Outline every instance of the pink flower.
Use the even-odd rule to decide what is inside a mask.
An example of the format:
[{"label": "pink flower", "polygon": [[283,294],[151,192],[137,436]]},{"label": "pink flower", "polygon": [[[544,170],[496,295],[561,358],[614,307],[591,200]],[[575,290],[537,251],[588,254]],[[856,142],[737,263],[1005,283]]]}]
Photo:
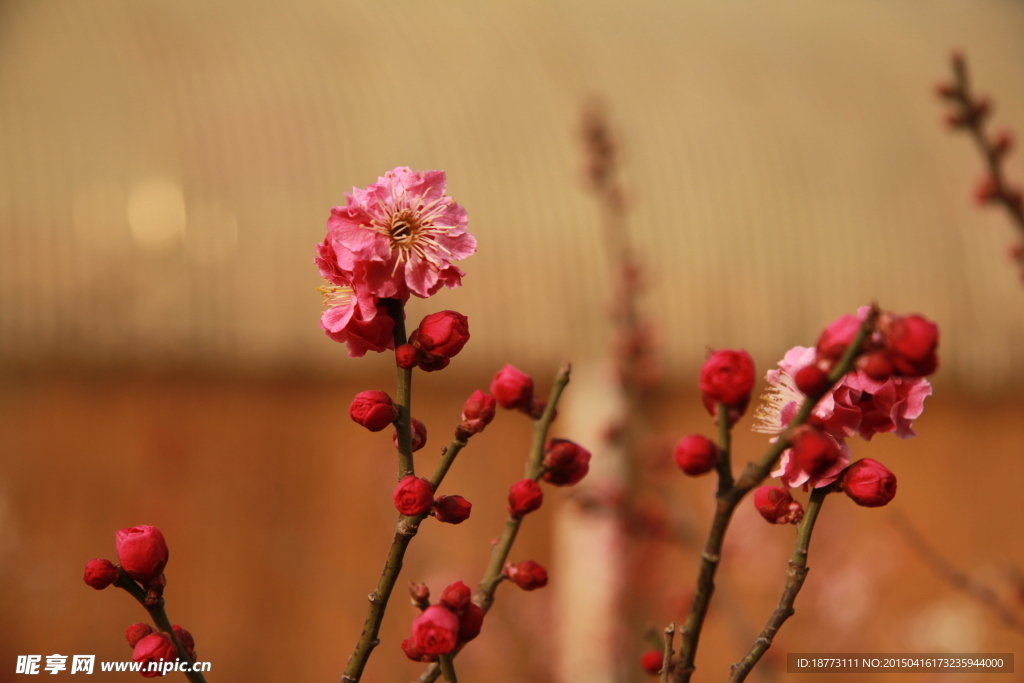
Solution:
[{"label": "pink flower", "polygon": [[356,290],[363,289],[375,297],[407,299],[410,293],[423,298],[431,296],[443,286],[453,288],[459,286],[464,273],[452,263],[476,252],[476,239],[465,230],[468,220],[466,211],[446,194],[446,174],[439,170],[417,172],[405,167],[398,167],[388,172],[364,190],[355,188],[351,194],[346,194],[347,206],[333,208],[327,228],[336,257],[335,263],[339,271],[351,274]]},{"label": "pink flower", "polygon": [[[847,374],[842,381],[822,398],[812,412],[812,420],[837,440],[841,441],[856,434],[869,441],[876,433],[894,432],[903,439],[915,436],[911,423],[923,413],[924,399],[933,392],[930,383],[924,378],[891,377],[883,381],[873,380],[864,371],[858,370]],[[771,388],[763,397],[765,403],[757,410],[755,431],[766,433],[780,433],[793,419],[804,401],[804,395],[796,387],[792,378],[802,369],[817,362],[815,349],[797,346],[788,351],[779,365],[781,369],[768,371],[766,378]]]},{"label": "pink flower", "polygon": [[[789,449],[783,453],[779,467],[771,476],[781,477],[786,486],[799,486],[807,483],[816,488],[832,483],[849,461],[851,451],[844,440],[856,434],[869,441],[877,433],[894,432],[903,439],[916,435],[911,423],[923,413],[924,399],[932,393],[932,387],[926,379],[893,376],[883,381],[873,380],[862,369],[847,374],[839,384],[824,395],[812,412],[811,422],[819,427],[838,444],[843,456],[833,467],[815,477],[800,468]],[[791,349],[779,363],[780,369],[768,371],[767,378],[770,388],[763,397],[764,403],[757,409],[755,431],[778,434],[788,427],[806,398],[796,387],[793,378],[803,368],[817,364],[819,360],[815,348],[798,347]]]},{"label": "pink flower", "polygon": [[330,284],[318,288],[323,295],[325,310],[321,317],[321,326],[332,340],[347,343],[350,357],[361,357],[369,350],[380,352],[393,346],[392,332],[394,323],[383,307],[378,305],[378,300],[363,289],[355,289],[351,273],[342,270],[338,265],[334,249],[329,238],[317,246],[318,255],[315,260],[321,274]]}]

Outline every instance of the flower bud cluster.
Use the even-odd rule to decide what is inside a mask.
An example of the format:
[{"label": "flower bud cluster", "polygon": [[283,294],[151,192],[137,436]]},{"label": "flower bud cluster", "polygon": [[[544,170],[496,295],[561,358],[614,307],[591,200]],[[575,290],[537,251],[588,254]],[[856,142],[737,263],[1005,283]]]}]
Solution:
[{"label": "flower bud cluster", "polygon": [[429,662],[436,661],[438,655],[448,654],[477,637],[481,630],[484,617],[483,609],[471,601],[471,591],[463,582],[459,581],[446,587],[443,592],[439,604],[425,607],[422,612],[412,623],[412,636],[401,643],[401,648],[409,659],[420,662]]},{"label": "flower bud cluster", "polygon": [[430,372],[443,369],[449,365],[451,359],[460,352],[470,338],[467,317],[455,311],[447,310],[426,316],[415,331],[410,335],[409,342],[396,348],[396,363],[401,367],[407,369],[417,366],[422,370]]}]

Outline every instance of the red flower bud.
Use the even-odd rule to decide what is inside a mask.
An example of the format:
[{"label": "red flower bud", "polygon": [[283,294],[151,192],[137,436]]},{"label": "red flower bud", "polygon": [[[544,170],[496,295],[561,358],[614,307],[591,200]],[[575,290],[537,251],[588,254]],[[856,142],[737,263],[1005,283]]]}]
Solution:
[{"label": "red flower bud", "polygon": [[718,446],[705,437],[700,435],[691,435],[681,439],[676,445],[674,455],[676,462],[683,472],[691,476],[703,475],[715,468],[718,462],[720,452]]},{"label": "red flower bud", "polygon": [[409,369],[414,367],[420,362],[420,352],[411,344],[406,343],[398,346],[395,350],[396,360],[396,364],[403,369]]},{"label": "red flower bud", "polygon": [[149,624],[143,623],[137,623],[130,626],[126,629],[126,638],[130,646],[134,649],[140,640],[152,633],[154,630]]},{"label": "red flower bud", "polygon": [[543,501],[543,492],[537,482],[531,479],[523,479],[513,484],[508,494],[509,512],[511,516],[520,517],[539,508]]},{"label": "red flower bud", "polygon": [[[411,449],[414,453],[426,445],[427,435],[427,431],[425,425],[417,419],[412,418],[411,425]],[[399,449],[397,427],[393,432],[393,442],[396,449]]]},{"label": "red flower bud", "polygon": [[117,567],[110,560],[98,558],[87,562],[84,572],[84,580],[86,584],[98,590],[104,589],[115,582],[119,578],[120,573]]},{"label": "red flower bud", "polygon": [[843,455],[836,440],[823,432],[812,428],[798,429],[792,439],[792,455],[798,468],[807,473],[813,478],[823,477],[842,459]]},{"label": "red flower bud", "polygon": [[543,462],[545,470],[542,476],[543,480],[557,486],[575,485],[588,473],[591,456],[590,452],[572,441],[554,438],[549,440],[545,446]]},{"label": "red flower bud", "polygon": [[408,516],[420,515],[428,511],[433,503],[433,487],[428,480],[409,475],[400,480],[393,494],[393,499],[395,506],[401,514]]},{"label": "red flower bud", "polygon": [[894,371],[894,367],[885,351],[874,351],[866,355],[860,357],[856,363],[856,367],[864,372],[871,379],[882,382],[888,380]]},{"label": "red flower bud", "polygon": [[398,408],[387,393],[379,391],[363,391],[356,395],[350,407],[350,415],[352,420],[373,432],[381,431],[394,422],[398,416]]},{"label": "red flower bud", "polygon": [[663,662],[663,653],[657,650],[652,649],[643,653],[641,657],[641,667],[646,673],[653,676],[659,674],[661,670]]},{"label": "red flower bud", "polygon": [[878,507],[886,505],[894,498],[897,488],[897,483],[895,475],[880,463],[872,459],[864,458],[850,465],[843,473],[840,480],[840,486],[847,495],[859,505],[866,507]]},{"label": "red flower bud", "polygon": [[466,607],[460,621],[459,643],[461,644],[470,641],[479,635],[484,617],[484,613],[482,609],[471,601]]},{"label": "red flower bud", "polygon": [[890,359],[897,372],[906,377],[923,377],[931,374],[937,369],[938,363],[936,352],[938,342],[939,330],[936,324],[919,315],[910,315],[896,318],[889,327],[886,341]]},{"label": "red flower bud", "polygon": [[450,359],[442,356],[430,356],[426,354],[421,354],[418,363],[418,367],[425,372],[432,372],[442,370],[450,364]]},{"label": "red flower bud", "polygon": [[429,606],[430,592],[429,588],[423,583],[417,583],[410,581],[408,589],[410,594],[412,604],[422,610]]},{"label": "red flower bud", "polygon": [[140,525],[116,531],[116,549],[121,567],[131,578],[144,584],[158,577],[163,571],[169,557],[168,547],[160,530],[152,526]]},{"label": "red flower bud", "polygon": [[759,513],[770,523],[776,524],[797,523],[804,517],[804,510],[800,503],[794,500],[788,490],[775,486],[765,485],[756,490],[753,498],[754,504]]},{"label": "red flower bud", "polygon": [[189,656],[193,656],[195,644],[194,639],[190,632],[178,625],[173,625],[172,629]]},{"label": "red flower bud", "polygon": [[828,377],[827,373],[816,365],[808,365],[797,371],[794,377],[794,381],[798,389],[806,395],[823,393],[828,387]]},{"label": "red flower bud", "polygon": [[412,638],[406,638],[401,644],[401,648],[407,657],[413,661],[424,663],[437,661],[437,654],[426,654],[417,649]]},{"label": "red flower bud", "polygon": [[454,650],[458,643],[460,626],[458,618],[449,610],[443,606],[436,605],[426,608],[412,623],[412,644],[417,651],[429,655],[447,654]]},{"label": "red flower bud", "polygon": [[454,524],[458,524],[469,518],[471,513],[472,503],[460,496],[455,495],[451,496],[441,496],[436,499],[433,504],[433,514],[439,521]]},{"label": "red flower bud", "polygon": [[150,662],[176,661],[178,656],[177,651],[171,639],[166,633],[154,632],[144,637],[135,645],[132,658],[134,662],[141,662],[141,673],[143,677],[155,677],[163,674],[159,669],[148,671]]},{"label": "red flower bud", "polygon": [[530,591],[541,588],[547,585],[548,581],[547,571],[543,566],[531,560],[514,564],[510,563],[506,564],[503,570],[503,575],[523,590]]},{"label": "red flower bud", "polygon": [[523,411],[529,411],[533,396],[534,389],[532,379],[527,375],[511,365],[507,363],[493,378],[490,389],[498,404],[505,409],[517,409]]},{"label": "red flower bud", "polygon": [[712,353],[702,366],[700,373],[699,386],[702,393],[702,402],[711,415],[717,416],[717,404],[722,402],[729,410],[729,417],[731,421],[738,419],[745,412],[755,380],[755,369],[752,359],[746,351],[720,350]]},{"label": "red flower bud", "polygon": [[471,596],[471,589],[461,581],[459,581],[445,588],[440,599],[440,604],[457,614],[461,613],[470,602]]},{"label": "red flower bud", "polygon": [[475,390],[471,396],[465,402],[462,413],[462,428],[470,435],[479,433],[494,419],[496,408],[496,398],[479,390]]},{"label": "red flower bud", "polygon": [[427,316],[422,320],[419,327],[410,337],[410,343],[422,352],[430,356],[450,359],[459,353],[469,339],[468,321],[466,316],[454,311],[442,311]]},{"label": "red flower bud", "polygon": [[823,330],[817,343],[817,357],[835,362],[841,359],[846,350],[853,341],[861,327],[862,321],[853,315],[844,315],[832,322]]}]

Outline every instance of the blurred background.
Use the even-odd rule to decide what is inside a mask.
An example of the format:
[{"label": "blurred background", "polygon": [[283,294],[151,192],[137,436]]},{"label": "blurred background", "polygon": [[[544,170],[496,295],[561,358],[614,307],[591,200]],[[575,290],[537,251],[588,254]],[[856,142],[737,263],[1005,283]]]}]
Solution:
[{"label": "blurred background", "polygon": [[[480,251],[462,263],[465,287],[408,304],[410,323],[445,307],[467,314],[474,339],[445,372],[415,375],[414,414],[432,430],[421,460],[427,471],[458,420],[463,400],[507,362],[530,372],[545,395],[559,363],[571,359],[576,370],[556,432],[592,447],[600,475],[608,407],[617,391],[611,358],[617,255],[601,229],[601,209],[585,186],[580,116],[595,99],[603,102],[619,151],[628,210],[621,228],[643,271],[646,288],[638,304],[654,331],[658,381],[646,404],[648,464],[668,488],[660,502],[689,530],[651,550],[638,621],[658,630],[684,614],[713,500],[711,478],[685,480],[670,460],[675,438],[715,430],[699,403],[695,376],[708,348],[747,348],[763,373],[794,344],[810,345],[827,322],[874,299],[891,311],[924,313],[942,326],[941,369],[912,441],[888,435],[853,444],[854,455],[883,461],[899,475],[899,496],[884,510],[860,509],[844,498],[827,502],[812,548],[808,582],[757,679],[784,680],[785,652],[1013,652],[1022,643],[1021,425],[1024,402],[1024,288],[1008,254],[1015,237],[1006,215],[971,203],[982,162],[966,137],[946,131],[932,86],[949,76],[948,52],[964,49],[977,91],[994,96],[993,124],[1024,134],[1024,4],[1018,0],[816,2],[809,0],[428,2],[112,0],[3,0],[0,11],[0,681],[13,680],[17,654],[96,654],[100,660],[129,659],[122,630],[147,615],[122,591],[93,592],[80,581],[85,560],[114,555],[114,531],[140,522],[161,527],[169,541],[168,613],[193,633],[211,681],[337,680],[357,637],[392,534],[394,458],[389,436],[362,431],[346,414],[355,391],[394,388],[390,353],[353,360],[319,328],[321,281],[312,260],[331,208],[396,165],[447,170],[450,194],[467,209]],[[565,565],[563,536],[582,507],[572,492],[550,491],[545,507],[527,520],[511,559],[536,559],[552,569],[549,588],[528,594],[503,585],[480,638],[459,659],[463,681],[609,680],[606,643],[581,644],[565,626],[588,591],[587,572]],[[397,649],[416,613],[404,596],[405,580],[476,585],[504,519],[506,486],[520,477],[531,437],[527,419],[506,412],[460,456],[444,488],[474,501],[473,518],[458,527],[426,523],[410,552],[364,681],[412,681],[421,670]],[[737,513],[695,680],[719,680],[753,641],[781,591],[793,529],[767,527],[748,503]],[[1017,630],[942,577],[901,530],[907,524],[1017,617]],[[749,432],[750,416],[736,428],[736,463],[760,456],[767,437]],[[631,654],[644,635],[633,626],[610,651]],[[1009,177],[1024,179],[1022,157],[1010,155]],[[639,680],[631,659],[616,679]],[[594,564],[595,586],[609,581]]]}]

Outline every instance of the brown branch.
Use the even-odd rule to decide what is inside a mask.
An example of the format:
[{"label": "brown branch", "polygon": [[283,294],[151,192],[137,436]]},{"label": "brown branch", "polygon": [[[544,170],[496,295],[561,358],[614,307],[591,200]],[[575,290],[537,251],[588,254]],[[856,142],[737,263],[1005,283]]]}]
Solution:
[{"label": "brown branch", "polygon": [[825,496],[830,492],[831,487],[827,486],[812,490],[805,516],[799,525],[794,550],[790,559],[783,592],[777,605],[761,633],[742,660],[732,665],[731,670],[730,683],[739,683],[745,680],[752,669],[772,645],[775,635],[787,619],[794,614],[794,602],[803,584],[809,570],[806,565],[809,545],[816,520]]},{"label": "brown branch", "polygon": [[665,630],[664,647],[661,673],[660,674],[660,683],[668,683],[670,674],[673,651],[673,643],[676,626],[673,621]]},{"label": "brown branch", "polygon": [[[486,614],[493,604],[497,587],[503,579],[502,571],[524,517],[510,516],[506,521],[502,535],[492,551],[490,562],[473,600]],[[534,437],[526,468],[526,477],[536,480],[543,474],[543,451],[550,425],[554,419],[558,402],[564,389],[570,380],[571,366],[567,362],[559,369],[543,414],[534,423]],[[418,680],[422,683],[433,683],[442,672],[438,662],[428,666]],[[461,650],[461,646],[449,655],[453,660]]]}]

